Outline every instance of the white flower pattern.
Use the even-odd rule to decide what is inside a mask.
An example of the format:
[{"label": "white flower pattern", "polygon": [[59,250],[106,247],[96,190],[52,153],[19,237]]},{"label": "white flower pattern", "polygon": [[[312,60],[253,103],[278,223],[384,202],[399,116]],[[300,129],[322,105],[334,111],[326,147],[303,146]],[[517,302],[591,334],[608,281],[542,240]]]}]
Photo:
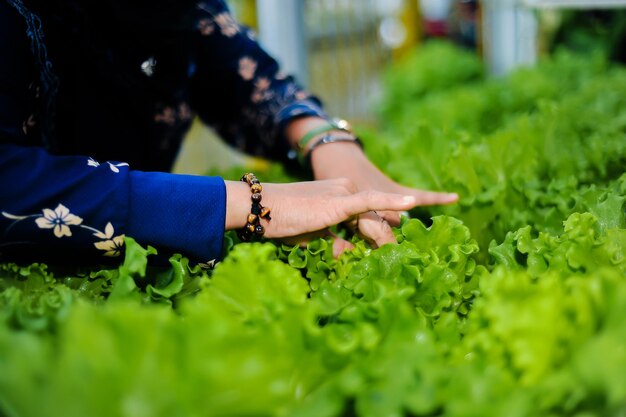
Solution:
[{"label": "white flower pattern", "polygon": [[[110,162],[107,162],[108,165],[111,171],[115,173],[119,173],[120,171],[119,167],[128,166],[130,165],[127,163],[120,163],[114,164]],[[97,161],[90,157],[89,157],[87,161],[87,165],[90,166],[95,167],[99,167],[101,164]]]},{"label": "white flower pattern", "polygon": [[105,228],[104,232],[100,231],[96,229],[93,229],[94,232],[93,235],[101,239],[111,239],[114,233],[114,229],[112,224],[109,221],[105,227]]},{"label": "white flower pattern", "polygon": [[206,269],[213,269],[218,262],[217,259],[213,259],[206,262],[199,262],[198,264],[201,268]]},{"label": "white flower pattern", "polygon": [[112,257],[116,257],[120,255],[123,249],[125,235],[123,234],[114,237],[115,232],[112,224],[108,222],[103,232],[94,228],[83,226],[95,232],[92,234],[103,241],[93,243],[96,248],[105,252],[102,256]]},{"label": "white flower pattern", "polygon": [[109,166],[109,167],[114,173],[118,173],[120,172],[119,167],[125,166],[129,166],[129,164],[128,163],[124,163],[112,164],[111,162],[107,162]]},{"label": "white flower pattern", "polygon": [[54,210],[48,209],[43,209],[43,216],[37,218],[35,222],[40,229],[53,229],[54,234],[57,238],[61,238],[65,236],[71,237],[73,235],[69,226],[75,225],[79,225],[82,223],[83,219],[75,215],[70,213],[69,209],[60,203]]},{"label": "white flower pattern", "polygon": [[[3,217],[15,221],[5,230],[8,230],[18,223],[25,220],[34,218],[35,224],[41,229],[53,229],[53,233],[57,238],[70,237],[72,236],[71,226],[76,226],[80,228],[90,230],[96,238],[101,239],[93,244],[99,250],[104,251],[103,256],[112,257],[119,256],[122,252],[124,245],[125,234],[114,236],[115,232],[114,228],[111,222],[107,223],[103,232],[97,229],[83,224],[83,218],[71,213],[69,209],[63,204],[58,204],[54,210],[47,208],[42,210],[42,214],[27,215],[23,216],[13,214],[3,211],[1,213]],[[96,161],[90,160],[96,163]]]},{"label": "white flower pattern", "polygon": [[121,234],[110,239],[99,242],[95,242],[94,244],[96,248],[105,252],[102,256],[112,257],[116,257],[120,255],[122,250],[124,246],[124,241],[125,235]]}]

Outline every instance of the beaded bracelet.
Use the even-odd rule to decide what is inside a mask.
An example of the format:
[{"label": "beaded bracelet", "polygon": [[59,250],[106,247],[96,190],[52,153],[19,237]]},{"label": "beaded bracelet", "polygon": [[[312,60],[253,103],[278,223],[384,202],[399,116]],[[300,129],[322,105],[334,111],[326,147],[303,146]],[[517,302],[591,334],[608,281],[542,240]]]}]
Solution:
[{"label": "beaded bracelet", "polygon": [[245,182],[249,185],[252,193],[251,198],[252,203],[251,212],[247,217],[246,225],[238,231],[237,236],[243,241],[249,241],[255,236],[262,237],[265,231],[264,227],[260,223],[260,219],[262,218],[268,221],[271,221],[270,212],[270,208],[261,205],[262,195],[261,197],[262,187],[260,182],[253,173],[246,173],[241,177],[240,181]]}]

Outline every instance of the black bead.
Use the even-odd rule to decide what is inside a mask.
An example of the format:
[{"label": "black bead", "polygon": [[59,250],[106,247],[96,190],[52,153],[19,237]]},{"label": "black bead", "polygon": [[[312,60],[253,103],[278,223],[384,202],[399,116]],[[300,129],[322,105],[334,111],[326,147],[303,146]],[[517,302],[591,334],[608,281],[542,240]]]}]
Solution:
[{"label": "black bead", "polygon": [[261,212],[262,206],[258,203],[256,202],[252,204],[251,211],[252,214],[259,215]]}]

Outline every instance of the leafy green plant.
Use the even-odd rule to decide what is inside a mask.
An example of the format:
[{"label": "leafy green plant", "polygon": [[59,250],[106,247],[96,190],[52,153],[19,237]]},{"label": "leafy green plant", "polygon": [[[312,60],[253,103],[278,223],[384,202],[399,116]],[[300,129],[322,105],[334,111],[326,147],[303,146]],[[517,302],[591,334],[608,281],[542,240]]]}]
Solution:
[{"label": "leafy green plant", "polygon": [[[330,241],[318,239],[301,248],[273,242],[242,243],[230,232],[225,239],[225,258],[212,270],[203,269],[179,255],[171,256],[168,268],[150,264],[156,251],[127,238],[124,262],[118,267],[86,269],[0,263],[0,415],[9,417],[48,416],[369,416],[622,416],[626,407],[626,323],[626,137],[626,72],[597,58],[583,59],[565,54],[534,69],[524,69],[502,80],[484,80],[477,58],[438,43],[390,73],[384,131],[362,132],[368,153],[393,177],[411,186],[458,191],[463,197],[457,206],[415,211],[395,231],[398,243],[375,249],[353,236],[354,249],[334,259]],[[287,176],[283,170],[268,164],[267,175],[278,180]],[[431,63],[443,59],[445,72]]]}]

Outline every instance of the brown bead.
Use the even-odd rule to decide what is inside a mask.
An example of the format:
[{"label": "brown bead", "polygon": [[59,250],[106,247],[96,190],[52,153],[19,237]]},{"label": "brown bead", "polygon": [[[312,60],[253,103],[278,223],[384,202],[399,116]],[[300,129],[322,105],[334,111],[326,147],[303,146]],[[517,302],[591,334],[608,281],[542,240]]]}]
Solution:
[{"label": "brown bead", "polygon": [[252,173],[247,173],[243,175],[242,180],[243,181],[247,182],[249,185],[253,179],[256,179],[255,175]]},{"label": "brown bead", "polygon": [[255,226],[255,228],[254,232],[258,235],[263,235],[265,231],[264,227],[261,225],[259,224]]},{"label": "brown bead", "polygon": [[256,183],[251,185],[251,191],[253,194],[257,193],[261,193],[262,191],[262,187],[260,183]]},{"label": "brown bead", "polygon": [[262,199],[262,195],[259,193],[253,193],[251,197],[253,202],[260,203]]},{"label": "brown bead", "polygon": [[258,220],[258,216],[255,214],[249,214],[247,218],[247,223],[250,224],[254,224]]},{"label": "brown bead", "polygon": [[254,233],[256,230],[256,225],[254,224],[247,224],[246,226],[247,230],[251,233]]},{"label": "brown bead", "polygon": [[261,218],[268,218],[269,220],[269,215],[271,211],[270,208],[266,207],[262,207],[260,215]]}]

